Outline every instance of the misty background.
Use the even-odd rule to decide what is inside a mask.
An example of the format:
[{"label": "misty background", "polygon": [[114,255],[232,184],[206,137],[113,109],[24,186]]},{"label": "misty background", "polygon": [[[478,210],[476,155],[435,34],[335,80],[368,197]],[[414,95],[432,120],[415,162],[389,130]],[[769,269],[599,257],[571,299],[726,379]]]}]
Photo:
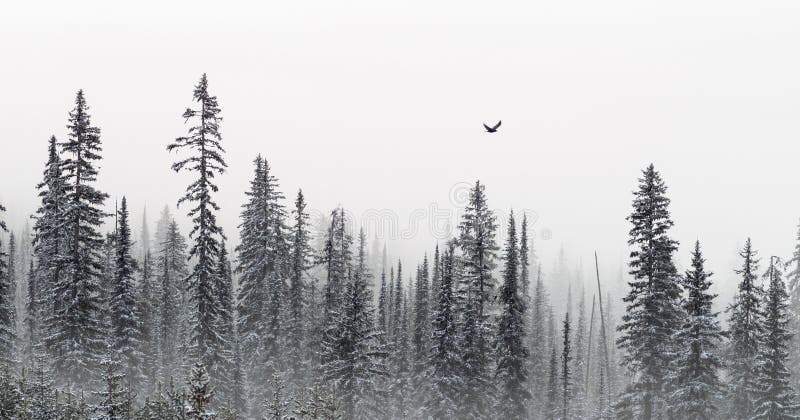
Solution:
[{"label": "misty background", "polygon": [[[152,230],[160,209],[168,204],[186,232],[186,208],[174,209],[190,177],[172,172],[166,144],[187,131],[181,115],[202,72],[208,73],[211,93],[219,98],[228,172],[218,179],[219,221],[232,243],[237,240],[238,216],[257,153],[266,156],[289,202],[301,187],[315,214],[325,214],[341,203],[357,221],[370,214],[392,215],[404,237],[384,232],[391,255],[415,262],[440,239],[429,227],[433,208],[453,212],[461,208],[457,192],[477,179],[486,184],[489,204],[503,221],[510,208],[533,217],[537,251],[547,272],[562,246],[573,267],[581,261],[587,276],[592,275],[592,251],[598,250],[604,278],[615,276],[626,261],[631,195],[642,169],[652,161],[667,182],[682,268],[688,265],[690,245],[700,238],[722,302],[731,300],[738,249],[749,235],[762,256],[788,256],[794,245],[800,209],[797,169],[800,158],[800,3],[788,1],[643,2],[639,1],[488,2],[364,1],[235,2],[185,1],[104,2],[100,1],[38,2],[7,1],[0,4],[0,121],[0,200],[9,211],[3,216],[18,233],[38,203],[34,186],[40,181],[50,134],[65,140],[67,115],[78,89],[84,89],[94,124],[100,127],[103,150],[97,187],[111,196],[106,209],[112,212],[115,198],[127,197],[137,233],[145,205]],[[480,124],[504,121],[498,133],[486,134]]]}]

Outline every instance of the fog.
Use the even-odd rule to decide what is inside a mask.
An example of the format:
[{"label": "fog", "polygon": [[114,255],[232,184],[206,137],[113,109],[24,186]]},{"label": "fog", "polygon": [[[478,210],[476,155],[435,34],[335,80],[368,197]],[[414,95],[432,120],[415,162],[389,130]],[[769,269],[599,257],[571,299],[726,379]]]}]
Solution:
[{"label": "fog", "polygon": [[[740,245],[748,235],[762,255],[790,255],[800,212],[797,170],[800,104],[800,5],[795,2],[581,2],[434,2],[314,1],[223,4],[219,2],[17,2],[0,5],[0,116],[0,195],[10,227],[18,232],[38,204],[34,187],[40,180],[50,134],[65,139],[67,113],[78,89],[83,89],[104,145],[98,187],[113,197],[105,204],[112,211],[115,198],[128,197],[136,231],[145,205],[152,224],[165,204],[183,218],[187,209],[174,209],[190,177],[172,172],[165,146],[187,130],[180,113],[191,104],[192,88],[204,71],[221,106],[228,172],[219,179],[220,222],[231,240],[236,241],[238,215],[252,171],[252,159],[259,153],[267,157],[289,201],[301,187],[314,210],[322,214],[341,204],[360,222],[372,213],[397,220],[395,234],[384,233],[392,254],[416,261],[444,237],[428,228],[436,213],[459,208],[465,187],[477,179],[486,184],[490,206],[502,217],[512,208],[535,219],[537,251],[548,268],[562,245],[571,261],[591,267],[592,251],[598,250],[602,269],[614,274],[625,260],[631,194],[641,170],[652,161],[668,183],[681,266],[689,265],[689,245],[699,238],[726,302]],[[485,133],[481,123],[504,122],[496,134]]]}]

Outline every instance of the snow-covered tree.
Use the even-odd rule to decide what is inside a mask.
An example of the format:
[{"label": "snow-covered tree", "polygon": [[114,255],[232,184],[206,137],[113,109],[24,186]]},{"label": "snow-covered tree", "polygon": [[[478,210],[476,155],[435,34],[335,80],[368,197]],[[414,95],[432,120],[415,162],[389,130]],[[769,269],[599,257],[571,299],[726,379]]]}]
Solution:
[{"label": "snow-covered tree", "polygon": [[68,139],[60,144],[62,153],[66,155],[61,162],[61,171],[66,181],[64,202],[60,209],[59,224],[64,232],[63,257],[57,258],[63,262],[62,275],[58,274],[51,299],[57,302],[47,321],[48,326],[47,345],[53,358],[57,378],[62,381],[74,380],[76,384],[85,385],[92,376],[103,350],[103,333],[99,311],[101,290],[99,279],[101,267],[99,263],[103,239],[98,230],[106,214],[100,209],[108,195],[94,188],[98,173],[94,163],[101,159],[100,129],[92,125],[83,91],[78,91],[75,102],[75,107],[69,114]]},{"label": "snow-covered tree", "polygon": [[116,349],[110,340],[107,344],[107,351],[100,363],[101,370],[102,386],[101,390],[95,392],[98,399],[98,403],[91,406],[91,411],[95,413],[93,419],[100,420],[121,420],[130,418],[133,407],[132,402],[129,398],[129,392],[125,384],[129,383],[126,379],[125,368],[117,357],[121,354]]},{"label": "snow-covered tree", "polygon": [[507,240],[505,247],[505,261],[500,299],[503,306],[498,322],[495,346],[497,362],[495,376],[500,392],[500,397],[497,402],[497,414],[503,418],[520,418],[525,417],[529,398],[527,362],[528,351],[525,345],[525,324],[524,319],[526,307],[522,300],[518,280],[520,259],[514,215],[512,210],[509,217]]},{"label": "snow-covered tree", "polygon": [[218,351],[219,359],[215,364],[211,376],[216,378],[218,393],[221,400],[229,399],[232,395],[233,374],[235,370],[234,363],[235,317],[235,311],[233,293],[233,280],[231,267],[224,241],[220,248],[214,280],[214,294],[218,302],[217,329],[220,339]]},{"label": "snow-covered tree", "polygon": [[[8,269],[8,256],[2,246],[2,241],[0,241],[0,368],[5,369],[9,369],[13,360],[13,354],[12,354],[15,337],[13,296]],[[0,218],[0,232],[7,231],[6,222]],[[0,203],[0,212],[7,210]]]},{"label": "snow-covered tree", "polygon": [[220,209],[211,195],[219,190],[213,179],[224,172],[227,166],[223,158],[224,150],[221,145],[222,138],[219,129],[219,124],[222,120],[216,96],[212,96],[208,91],[208,80],[204,73],[193,92],[193,100],[199,103],[199,109],[187,108],[183,115],[185,121],[196,120],[196,124],[189,128],[187,136],[179,137],[166,147],[168,151],[187,149],[192,153],[187,157],[173,163],[172,168],[175,172],[185,171],[193,173],[198,177],[187,187],[186,194],[178,200],[178,206],[187,201],[196,205],[188,213],[194,225],[189,235],[195,239],[188,256],[195,258],[196,263],[188,278],[193,307],[193,321],[191,337],[191,349],[194,356],[202,360],[205,365],[212,369],[219,358],[220,337],[217,328],[218,303],[214,295],[213,285],[217,258],[220,252],[220,240],[225,240],[222,228],[217,225],[215,212]]},{"label": "snow-covered tree", "polygon": [[496,224],[495,217],[487,204],[484,186],[477,180],[475,186],[470,190],[469,201],[465,209],[459,227],[458,243],[462,254],[464,269],[460,294],[463,301],[461,344],[465,370],[462,374],[466,381],[462,396],[464,400],[462,407],[464,416],[485,416],[492,405],[492,392],[486,392],[491,385],[488,375],[490,356],[490,330],[485,307],[495,283],[492,273],[494,268],[497,248],[495,237]]},{"label": "snow-covered tree", "polygon": [[692,268],[684,273],[683,286],[686,294],[683,306],[686,315],[680,329],[675,333],[674,340],[679,343],[677,347],[678,353],[673,362],[672,391],[670,398],[670,410],[676,418],[699,419],[708,419],[716,417],[719,409],[717,403],[721,396],[722,387],[718,372],[722,366],[718,353],[718,347],[723,339],[723,335],[717,314],[712,308],[716,295],[710,292],[712,273],[706,271],[699,241],[697,241],[692,255]]},{"label": "snow-covered tree", "polygon": [[727,310],[730,314],[729,327],[730,346],[727,359],[728,375],[728,397],[729,405],[728,416],[732,418],[747,419],[751,417],[754,412],[756,386],[755,381],[756,360],[760,347],[759,343],[762,331],[762,311],[761,298],[764,292],[756,283],[757,278],[758,262],[757,254],[748,238],[740,254],[742,258],[742,267],[736,272],[741,278],[734,301]]},{"label": "snow-covered tree", "polygon": [[143,379],[142,366],[142,345],[141,325],[137,310],[137,294],[135,286],[134,274],[138,267],[131,254],[132,245],[127,200],[123,196],[118,213],[118,225],[116,243],[115,265],[116,269],[108,305],[110,313],[111,331],[111,345],[119,360],[125,367],[127,380],[138,382]]},{"label": "snow-covered tree", "polygon": [[668,208],[670,201],[665,195],[667,188],[660,175],[651,163],[643,172],[638,190],[634,192],[633,210],[628,219],[632,225],[629,235],[629,245],[634,246],[629,264],[633,278],[629,285],[629,293],[623,300],[628,304],[619,329],[622,335],[618,340],[619,347],[625,351],[624,364],[633,376],[633,381],[624,392],[622,400],[631,402],[637,417],[647,420],[663,416],[665,408],[664,399],[665,384],[674,354],[671,344],[671,338],[679,326],[682,314],[680,303],[681,292],[672,258],[678,243],[669,236],[669,231],[673,224]]},{"label": "snow-covered tree", "polygon": [[753,419],[795,419],[800,418],[800,406],[797,395],[790,382],[790,373],[787,367],[789,349],[788,345],[793,334],[788,330],[789,320],[787,309],[788,294],[782,276],[778,257],[772,257],[765,278],[769,281],[763,305],[763,327],[755,372],[756,376],[755,383],[756,387]]},{"label": "snow-covered tree", "polygon": [[425,364],[427,360],[429,352],[430,326],[429,309],[429,262],[426,254],[422,265],[418,271],[416,277],[414,307],[414,319],[413,342],[415,379],[419,382],[423,381],[422,373],[425,369]]},{"label": "snow-covered tree", "polygon": [[459,393],[461,383],[460,374],[463,370],[460,365],[461,361],[458,347],[457,312],[454,285],[457,274],[455,251],[455,244],[450,242],[441,259],[441,279],[437,293],[431,335],[432,346],[429,357],[428,366],[431,383],[431,393],[428,397],[427,404],[430,415],[437,419],[455,418],[458,409]]},{"label": "snow-covered tree", "polygon": [[561,419],[569,419],[573,392],[573,380],[572,363],[571,326],[569,311],[567,311],[562,326],[563,339],[562,344],[560,388],[561,394]]},{"label": "snow-covered tree", "polygon": [[340,392],[343,410],[346,418],[375,418],[383,408],[370,404],[374,401],[375,379],[386,374],[382,361],[385,356],[374,328],[372,301],[371,293],[367,287],[370,275],[366,262],[365,247],[365,236],[362,229],[359,237],[358,262],[350,278],[345,283],[340,306],[333,325],[326,333],[327,338],[324,349],[326,353],[324,371],[325,379],[335,385]]},{"label": "snow-covered tree", "polygon": [[199,361],[194,364],[188,385],[189,387],[188,399],[184,413],[187,419],[196,420],[208,420],[216,418],[216,413],[209,408],[214,393],[210,384],[205,365]]},{"label": "snow-covered tree", "polygon": [[295,201],[295,207],[292,214],[294,221],[292,229],[291,248],[291,268],[288,298],[289,310],[289,323],[288,327],[289,337],[288,345],[298,351],[289,352],[288,365],[292,369],[291,382],[302,382],[308,375],[309,369],[305,368],[307,361],[304,359],[311,359],[300,349],[307,348],[304,344],[308,341],[305,335],[305,321],[306,301],[304,295],[306,271],[311,267],[312,250],[310,246],[309,217],[306,209],[307,205],[301,189]]},{"label": "snow-covered tree", "polygon": [[158,353],[158,330],[157,315],[160,287],[153,282],[154,267],[150,249],[144,251],[140,273],[141,277],[137,289],[136,314],[139,324],[139,351],[141,355],[141,370],[143,377],[143,389],[148,390],[152,389],[157,379]]}]

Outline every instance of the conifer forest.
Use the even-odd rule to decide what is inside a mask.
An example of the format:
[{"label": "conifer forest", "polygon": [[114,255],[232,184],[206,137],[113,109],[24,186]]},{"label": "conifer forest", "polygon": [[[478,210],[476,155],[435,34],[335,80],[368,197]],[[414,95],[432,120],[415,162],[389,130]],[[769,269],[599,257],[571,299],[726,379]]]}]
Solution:
[{"label": "conifer forest", "polygon": [[[286,96],[255,95],[248,90],[261,76],[243,70],[237,82],[220,62],[248,54],[253,64],[260,50],[220,49],[210,38],[217,30],[202,20],[205,44],[192,47],[198,60],[184,69],[192,75],[137,93],[155,104],[124,116],[109,103],[130,111],[128,78],[158,79],[167,66],[116,72],[113,62],[133,50],[108,58],[108,76],[120,90],[112,93],[95,88],[90,75],[45,94],[60,107],[58,125],[37,116],[35,99],[16,101],[18,89],[6,88],[14,108],[0,108],[7,122],[33,131],[24,141],[0,133],[0,163],[13,177],[0,176],[0,419],[237,420],[460,419],[607,420],[800,419],[800,210],[795,169],[775,163],[798,154],[797,138],[761,166],[739,165],[737,178],[720,168],[743,159],[737,145],[694,142],[695,160],[671,151],[669,140],[623,143],[635,152],[606,151],[600,139],[565,154],[549,153],[547,138],[520,140],[520,126],[549,124],[532,111],[524,118],[490,114],[463,130],[450,124],[424,138],[472,136],[442,145],[407,142],[388,125],[369,143],[346,139],[366,136],[356,125],[305,113],[295,101],[284,104],[305,121],[259,115],[257,134],[239,128],[257,103],[280,108]],[[380,107],[403,99],[401,89],[419,95],[410,81],[380,77],[349,93],[351,85],[337,87],[342,103],[366,101],[375,113],[351,117],[408,124],[441,105],[419,96],[412,112],[395,114]],[[436,225],[425,220],[413,232],[380,230],[393,205],[433,212],[423,188],[439,189],[455,208]],[[313,94],[315,83],[337,85],[335,79],[313,79],[309,74],[341,72],[337,66],[354,57],[329,52],[327,65],[276,75],[305,101],[323,101]],[[751,222],[725,224],[734,241],[718,239],[719,230],[706,228],[726,216],[718,204],[760,209]],[[418,53],[425,66],[446,68],[461,55],[441,47],[447,35],[422,40],[436,46],[436,54]],[[305,136],[285,136],[302,125],[315,126],[325,137],[305,140],[303,157],[288,157],[281,145]],[[564,200],[549,207],[531,207],[544,184],[557,191]],[[449,191],[451,162],[470,159],[467,176]],[[286,48],[275,57],[276,68],[318,47],[306,39],[308,50]],[[364,76],[386,66],[413,73],[406,63],[363,60]],[[535,181],[528,171],[554,160],[564,171]],[[401,38],[380,37],[384,50],[407,56],[405,32]],[[754,196],[776,172],[785,174],[779,193]],[[375,206],[367,212],[347,207],[354,191]],[[149,139],[119,141],[120,121]],[[748,102],[769,85],[769,77],[754,77]],[[279,31],[301,36],[274,20],[273,43],[287,42]],[[443,92],[478,88],[447,83],[450,73],[437,81]],[[571,158],[600,160],[601,173],[573,163]],[[598,134],[623,120],[601,123],[590,119],[585,123]],[[494,175],[504,167],[519,181],[510,187]],[[671,110],[642,107],[670,125]],[[553,124],[560,130],[582,123],[580,115]],[[144,33],[134,41],[156,48],[159,38]],[[383,164],[397,169],[391,185],[379,173]],[[45,63],[39,77],[74,61]],[[369,35],[351,38],[369,56]],[[707,176],[685,181],[700,161]],[[617,233],[599,244],[591,229]],[[607,173],[620,174],[628,183],[600,181]],[[617,98],[590,106],[612,109],[624,100]],[[433,171],[413,155],[435,156]],[[358,183],[342,181],[337,171],[357,174]],[[91,54],[91,48],[76,44],[69,54]],[[186,45],[200,38],[176,30]],[[553,113],[573,107],[553,99]],[[607,58],[598,58],[597,73],[604,74]],[[156,108],[166,123],[151,123]],[[775,215],[793,211],[791,223]],[[759,149],[757,134],[746,148]],[[133,42],[112,36],[107,42]],[[508,59],[499,53],[486,60]]]}]

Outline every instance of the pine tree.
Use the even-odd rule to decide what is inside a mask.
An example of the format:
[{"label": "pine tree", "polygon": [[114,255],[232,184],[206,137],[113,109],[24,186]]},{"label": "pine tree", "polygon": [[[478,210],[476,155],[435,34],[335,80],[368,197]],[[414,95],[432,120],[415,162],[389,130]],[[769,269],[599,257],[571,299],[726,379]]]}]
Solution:
[{"label": "pine tree", "polygon": [[[786,275],[787,290],[789,298],[788,305],[788,311],[790,315],[790,329],[793,331],[800,331],[800,224],[798,224],[798,228],[796,236],[796,243],[791,257],[786,263],[786,267],[788,271]],[[790,352],[789,361],[790,370],[792,373],[793,384],[795,388],[800,387],[800,353],[796,352]],[[794,334],[789,348],[796,348],[800,347],[800,334]]]},{"label": "pine tree", "polygon": [[[61,160],[58,154],[56,137],[51,136],[49,140],[48,157],[43,173],[43,180],[37,186],[41,203],[36,213],[33,229],[33,251],[36,262],[35,281],[28,284],[34,283],[37,299],[29,302],[34,305],[28,308],[29,326],[35,324],[38,331],[35,338],[37,343],[56,327],[55,318],[50,318],[48,314],[61,312],[60,303],[52,292],[60,284],[63,274],[64,258],[62,254],[64,250],[63,210],[66,205],[66,181],[61,169]],[[54,349],[50,348],[50,354],[54,354]],[[35,295],[29,293],[29,298]]]},{"label": "pine tree", "polygon": [[118,352],[113,349],[114,345],[109,341],[107,344],[107,351],[100,363],[102,375],[102,390],[95,393],[99,399],[98,404],[91,406],[91,410],[96,414],[94,418],[100,420],[120,420],[129,418],[128,414],[131,410],[130,403],[126,398],[128,391],[124,385],[126,376],[121,362],[117,358]]},{"label": "pine tree", "polygon": [[[8,256],[2,248],[2,243],[0,240],[0,368],[7,369],[11,367],[13,360],[13,354],[12,354],[15,337],[13,295],[10,280],[8,261]],[[0,219],[0,232],[7,231],[5,221]],[[7,210],[0,203],[0,212]]]},{"label": "pine tree", "polygon": [[558,381],[559,377],[558,370],[558,362],[556,345],[555,340],[551,340],[551,355],[549,365],[549,369],[547,385],[547,395],[544,413],[545,419],[551,420],[559,418],[559,405],[558,401],[559,387]]},{"label": "pine tree", "polygon": [[383,333],[383,339],[385,342],[388,329],[388,325],[389,315],[388,311],[389,307],[388,295],[389,291],[386,287],[391,288],[391,283],[387,285],[385,267],[381,272],[381,282],[379,291],[378,306],[378,320],[377,326]]},{"label": "pine tree", "polygon": [[25,311],[24,325],[27,338],[24,350],[25,357],[28,362],[32,361],[35,350],[38,350],[40,346],[40,331],[41,307],[44,302],[41,301],[41,295],[38,284],[33,259],[31,259],[29,264]]},{"label": "pine tree", "polygon": [[373,418],[379,414],[379,408],[370,405],[375,379],[386,374],[382,367],[382,360],[385,356],[385,352],[381,350],[373,322],[372,296],[367,287],[370,274],[366,263],[365,246],[366,239],[362,229],[359,239],[358,263],[351,278],[347,280],[341,300],[341,305],[333,326],[326,333],[328,340],[324,349],[326,353],[324,372],[325,378],[336,386],[341,392],[343,410],[346,418]]},{"label": "pine tree", "polygon": [[215,364],[211,376],[216,378],[217,387],[221,401],[232,397],[232,387],[234,367],[235,313],[233,298],[233,281],[231,267],[224,241],[220,248],[214,280],[214,292],[218,305],[217,325],[216,326],[220,339],[218,351],[219,359]]},{"label": "pine tree", "polygon": [[518,283],[520,256],[518,247],[513,210],[509,216],[508,233],[505,251],[505,265],[503,275],[503,283],[500,296],[503,308],[498,322],[496,344],[497,363],[495,377],[501,390],[501,398],[497,401],[498,414],[503,418],[521,418],[525,416],[527,404],[530,394],[527,387],[528,374],[526,361],[528,354],[527,349],[524,345],[525,335],[525,328],[524,317],[526,308],[519,293],[520,289]]},{"label": "pine tree", "polygon": [[529,244],[527,215],[523,213],[523,217],[521,229],[520,240],[519,258],[520,280],[519,285],[520,295],[524,304],[529,305],[531,301],[530,288],[530,270],[531,266],[530,261],[530,256],[531,250]]},{"label": "pine tree", "polygon": [[[269,333],[273,338],[278,334],[268,331],[266,313],[270,290],[276,284],[274,279],[280,264],[276,261],[278,245],[276,228],[282,223],[284,210],[278,201],[284,197],[278,190],[277,179],[270,174],[267,162],[258,155],[255,160],[254,176],[250,184],[250,190],[246,193],[248,200],[242,207],[240,229],[240,243],[236,249],[239,255],[236,272],[240,274],[237,304],[237,326],[242,342],[242,350],[247,368],[252,369],[260,360],[253,359],[253,356],[263,351]],[[265,372],[262,377],[270,377]]]},{"label": "pine tree", "polygon": [[289,292],[289,324],[288,328],[289,336],[289,347],[299,350],[289,353],[288,364],[292,370],[291,383],[299,383],[307,377],[308,371],[304,366],[310,358],[301,351],[306,341],[305,334],[305,307],[307,303],[304,298],[304,277],[311,266],[311,258],[312,250],[310,246],[310,235],[308,227],[309,221],[309,216],[306,210],[306,203],[301,189],[295,201],[295,208],[293,212],[294,224],[292,229],[291,262],[291,268]]},{"label": "pine tree", "polygon": [[532,404],[532,412],[536,413],[543,409],[546,401],[547,377],[547,368],[548,336],[546,326],[547,313],[549,304],[547,294],[542,280],[541,269],[538,268],[537,276],[532,298],[531,307],[530,330],[530,355],[531,389],[534,400],[534,404]]},{"label": "pine tree", "polygon": [[141,350],[143,346],[140,320],[137,313],[135,285],[133,275],[137,269],[137,265],[131,254],[132,247],[126,198],[123,196],[118,214],[118,225],[116,245],[115,265],[116,269],[109,304],[111,327],[111,343],[113,349],[120,357],[119,362],[125,366],[127,380],[138,382],[143,379]]},{"label": "pine tree", "polygon": [[571,366],[572,359],[571,336],[571,325],[569,315],[567,311],[563,323],[563,341],[561,361],[561,410],[562,412],[561,419],[570,419],[570,409],[573,390]]},{"label": "pine tree", "polygon": [[151,240],[147,217],[147,211],[146,206],[143,210],[141,231],[140,236],[141,256],[142,260],[151,250]]},{"label": "pine tree", "polygon": [[141,369],[144,379],[142,390],[151,390],[157,378],[158,352],[158,327],[156,318],[159,289],[153,282],[153,270],[151,253],[149,249],[144,252],[142,264],[140,281],[138,287],[136,303],[136,317],[139,323],[139,352],[141,356]]},{"label": "pine tree", "polygon": [[790,383],[790,373],[787,367],[789,345],[792,335],[788,328],[789,320],[787,309],[788,296],[780,268],[780,263],[777,257],[773,257],[770,262],[770,266],[764,277],[770,280],[764,303],[763,314],[763,327],[757,359],[756,372],[756,396],[753,419],[795,419],[800,418],[800,406],[795,392]]},{"label": "pine tree", "polygon": [[709,291],[712,284],[711,277],[712,273],[706,271],[699,241],[697,241],[692,256],[692,269],[686,272],[683,281],[683,287],[686,292],[686,297],[683,306],[687,316],[673,339],[678,342],[678,354],[674,362],[673,390],[670,403],[671,411],[677,418],[698,419],[710,419],[715,417],[718,410],[716,403],[721,395],[721,385],[718,373],[722,363],[717,354],[718,346],[723,337],[717,314],[712,309],[713,301],[716,296]]},{"label": "pine tree", "polygon": [[181,349],[187,338],[188,303],[189,298],[185,292],[185,277],[188,273],[186,265],[187,258],[185,253],[186,245],[185,239],[180,233],[177,223],[172,219],[166,222],[167,227],[163,234],[163,241],[160,245],[159,270],[160,294],[159,298],[158,329],[158,344],[160,359],[161,380],[166,384],[174,376],[179,376],[177,371],[180,366],[179,352],[185,354]]},{"label": "pine tree", "polygon": [[424,256],[423,264],[417,272],[415,288],[414,311],[414,326],[413,339],[414,361],[414,368],[415,376],[418,382],[423,381],[422,373],[425,369],[425,365],[429,350],[430,325],[429,310],[429,265],[427,255]]},{"label": "pine tree", "polygon": [[86,384],[95,368],[103,348],[101,317],[98,312],[100,308],[101,285],[98,281],[101,267],[99,252],[104,241],[98,230],[106,214],[100,209],[107,196],[93,186],[98,174],[93,162],[101,160],[100,129],[91,125],[88,109],[82,90],[77,92],[75,107],[69,114],[69,140],[60,144],[62,153],[68,156],[61,161],[61,171],[66,180],[64,203],[60,210],[59,220],[64,232],[62,275],[57,275],[51,299],[58,304],[47,320],[48,328],[47,345],[53,358],[57,378],[64,381],[73,380],[78,384]]},{"label": "pine tree", "polygon": [[489,357],[488,331],[489,327],[486,317],[485,306],[494,285],[492,273],[497,247],[495,240],[495,216],[487,205],[484,186],[478,181],[470,192],[469,202],[465,209],[459,228],[458,242],[461,249],[464,267],[464,275],[462,282],[464,308],[461,347],[466,371],[462,373],[466,381],[463,397],[470,403],[462,405],[464,416],[485,416],[492,403],[491,398],[492,392],[486,390],[491,384],[488,379]]},{"label": "pine tree", "polygon": [[456,276],[455,244],[450,242],[442,257],[441,278],[436,296],[436,301],[431,334],[432,347],[428,364],[429,374],[432,384],[432,392],[429,396],[427,404],[431,416],[436,419],[445,419],[454,418],[456,414],[459,395],[460,383],[459,375],[462,370],[460,366],[460,357],[458,351],[458,338],[456,304],[454,293],[454,284]]},{"label": "pine tree", "polygon": [[215,211],[219,211],[219,206],[214,202],[211,194],[219,190],[213,179],[224,172],[227,166],[223,158],[224,150],[221,145],[222,138],[219,131],[220,113],[216,97],[209,94],[207,77],[204,73],[194,90],[193,99],[200,104],[200,109],[187,108],[183,115],[187,121],[194,118],[199,119],[198,123],[190,128],[188,136],[176,138],[174,142],[166,147],[168,151],[189,149],[193,154],[172,164],[172,169],[177,172],[184,171],[196,173],[197,179],[188,186],[185,195],[178,200],[178,205],[187,202],[197,204],[188,213],[194,224],[190,234],[195,241],[188,255],[196,259],[196,263],[188,279],[191,292],[191,301],[194,306],[191,345],[193,354],[211,369],[218,362],[220,339],[216,326],[218,313],[218,304],[213,293],[213,287],[216,263],[220,250],[220,239],[225,239],[222,229],[217,225]]},{"label": "pine tree", "polygon": [[587,321],[586,315],[585,292],[581,281],[581,290],[578,307],[578,318],[574,330],[574,335],[572,348],[573,396],[574,403],[572,406],[573,415],[577,417],[585,417],[588,397],[586,378],[586,356],[587,350],[585,345]]},{"label": "pine tree", "polygon": [[213,396],[213,392],[211,388],[204,364],[198,361],[194,365],[189,383],[189,387],[188,404],[185,411],[186,418],[193,420],[205,420],[214,419],[217,415],[208,408]]},{"label": "pine tree", "polygon": [[669,236],[669,230],[673,225],[668,208],[670,201],[665,195],[667,189],[660,175],[651,163],[643,172],[643,177],[639,179],[639,189],[634,192],[633,211],[628,218],[632,225],[628,244],[636,247],[630,254],[630,273],[634,278],[629,284],[629,294],[623,299],[627,304],[627,310],[622,319],[623,323],[619,328],[623,335],[618,339],[618,346],[626,351],[624,361],[627,368],[634,376],[634,380],[627,388],[622,399],[632,401],[638,417],[647,420],[665,415],[663,400],[666,378],[670,372],[670,366],[674,353],[671,348],[671,338],[678,327],[681,317],[681,309],[679,305],[680,290],[672,257],[678,243]]},{"label": "pine tree", "polygon": [[753,415],[754,411],[756,385],[755,380],[756,359],[759,352],[759,342],[762,330],[761,310],[761,297],[764,291],[756,284],[758,265],[757,251],[753,250],[749,237],[739,255],[743,258],[742,268],[736,271],[741,278],[733,304],[727,309],[730,314],[729,325],[730,346],[728,360],[728,399],[730,403],[728,414],[730,418],[739,418],[748,419]]}]

